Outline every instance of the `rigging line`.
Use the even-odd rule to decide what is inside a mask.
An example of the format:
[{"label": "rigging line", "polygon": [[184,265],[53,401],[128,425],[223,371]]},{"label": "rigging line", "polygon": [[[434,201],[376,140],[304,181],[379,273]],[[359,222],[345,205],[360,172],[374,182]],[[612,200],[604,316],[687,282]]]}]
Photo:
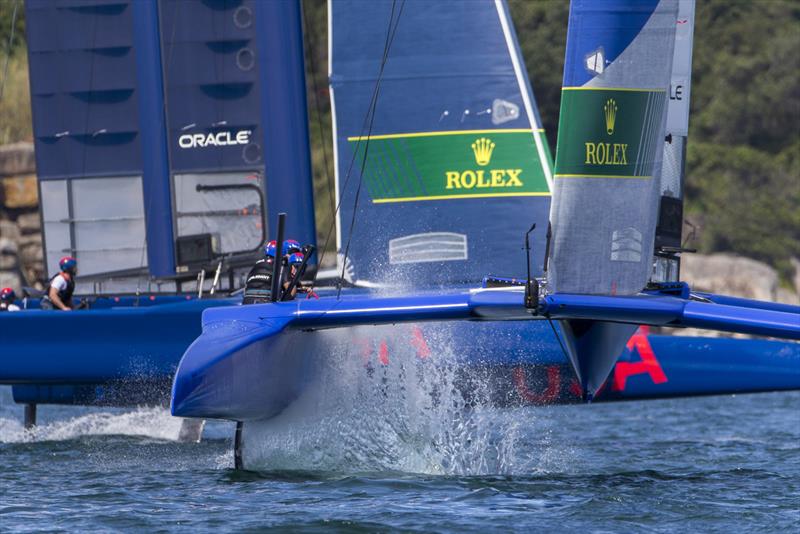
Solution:
[{"label": "rigging line", "polygon": [[308,52],[308,60],[312,77],[312,85],[314,96],[316,115],[323,155],[326,180],[328,187],[329,198],[332,218],[336,208],[336,204],[334,196],[334,184],[330,170],[326,139],[322,121],[322,111],[319,96],[319,92],[317,76],[314,58],[314,52],[316,49],[316,44],[310,27],[308,23],[308,16],[305,7],[309,0],[303,0],[301,8],[305,27],[304,36],[306,36]]},{"label": "rigging line", "polygon": [[391,45],[394,39],[403,9],[405,4],[405,0],[401,3],[393,29],[392,25],[396,0],[393,0],[392,9],[390,20],[389,31],[385,45],[381,65],[375,87],[371,104],[372,109],[363,156],[359,172],[359,180],[354,201],[353,211],[342,266],[342,272],[337,290],[337,299],[340,298],[341,290],[345,272],[357,213],[358,203],[360,198],[360,194],[364,180],[364,173],[366,166],[371,134],[375,117],[380,85]]},{"label": "rigging line", "polygon": [[[352,169],[359,151],[360,144],[364,138],[364,133],[368,126],[370,114],[373,110],[373,103],[385,62],[388,55],[388,50],[393,39],[392,26],[394,19],[395,0],[392,4],[392,10],[390,14],[389,26],[387,29],[387,37],[384,44],[384,48],[379,73],[379,77],[377,78],[370,104],[365,115],[363,124],[354,148],[350,163],[342,185],[340,197],[334,211],[331,223],[319,261],[318,265],[322,265],[331,238],[336,225],[336,217],[340,211],[347,187],[352,175]],[[312,288],[314,287],[319,269],[319,267],[315,272],[312,282]],[[329,49],[328,54],[332,53]]]},{"label": "rigging line", "polygon": [[0,81],[0,99],[1,101],[4,91],[4,87],[7,79],[9,62],[13,44],[13,40],[15,35],[16,18],[19,5],[19,0],[15,0],[12,15],[10,33],[7,48],[7,52],[4,64],[2,81]]},{"label": "rigging line", "polygon": [[[373,94],[370,100],[370,104],[365,115],[362,127],[359,133],[359,137],[356,143],[341,190],[340,198],[334,212],[332,220],[319,263],[321,266],[335,227],[337,216],[342,204],[348,184],[352,175],[352,170],[359,151],[363,135],[368,126],[369,118],[373,108],[373,100],[380,80],[376,78],[376,84],[373,90]],[[390,38],[391,27],[394,20],[394,9],[397,2],[393,1],[390,16],[389,26],[387,29],[387,36],[384,45],[384,49],[382,57],[381,70],[387,53],[387,48]],[[316,281],[316,277],[312,283]]]}]

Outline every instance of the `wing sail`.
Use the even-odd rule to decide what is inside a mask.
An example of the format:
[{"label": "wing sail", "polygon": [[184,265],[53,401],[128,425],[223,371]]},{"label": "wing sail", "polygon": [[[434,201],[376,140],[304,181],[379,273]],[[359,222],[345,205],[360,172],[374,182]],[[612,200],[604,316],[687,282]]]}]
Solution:
[{"label": "wing sail", "polygon": [[[338,248],[343,252],[349,243],[348,261],[356,280],[414,287],[420,284],[479,283],[487,271],[510,276],[524,276],[518,242],[534,220],[544,229],[549,211],[552,159],[504,0],[413,2],[335,0],[330,3],[330,90],[334,113],[334,140],[338,210]],[[397,23],[380,83],[371,134],[365,126],[371,97],[376,85],[386,38],[387,24],[393,16]],[[542,265],[544,232],[536,233],[537,264]]]},{"label": "wing sail", "polygon": [[672,66],[677,0],[644,1],[610,0],[601,2],[574,0],[571,4],[556,158],[552,214],[553,240],[548,283],[550,291],[589,294],[635,294],[643,289],[650,275],[660,188],[660,173],[667,93]]}]

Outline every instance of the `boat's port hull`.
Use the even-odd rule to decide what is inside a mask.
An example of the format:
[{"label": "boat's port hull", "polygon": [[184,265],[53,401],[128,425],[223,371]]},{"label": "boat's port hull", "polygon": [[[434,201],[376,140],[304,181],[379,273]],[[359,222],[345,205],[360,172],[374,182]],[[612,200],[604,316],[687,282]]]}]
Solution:
[{"label": "boat's port hull", "polygon": [[[403,324],[390,326],[362,326],[320,331],[284,330],[259,338],[257,326],[248,335],[238,326],[239,347],[232,344],[229,353],[212,361],[192,363],[193,349],[187,351],[173,389],[173,414],[182,416],[218,418],[245,421],[268,419],[280,413],[313,387],[366,374],[387,373],[387,381],[399,367],[421,373],[448,366],[455,386],[467,397],[480,385],[481,399],[496,405],[542,404],[580,402],[581,394],[572,369],[547,321],[506,321]],[[595,401],[602,401],[781,390],[800,388],[800,343],[775,341],[650,335],[642,328],[631,338]],[[241,340],[253,336],[249,343]]]}]

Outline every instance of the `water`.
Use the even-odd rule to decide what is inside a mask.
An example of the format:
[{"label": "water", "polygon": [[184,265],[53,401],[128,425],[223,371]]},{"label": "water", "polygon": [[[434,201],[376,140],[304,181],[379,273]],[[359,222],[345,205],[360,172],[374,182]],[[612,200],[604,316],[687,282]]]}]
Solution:
[{"label": "water", "polygon": [[[529,531],[534,530],[631,531],[798,531],[800,527],[800,392],[580,406],[483,410],[481,417],[494,416],[485,441],[449,451],[463,462],[458,466],[439,465],[440,475],[428,465],[421,464],[427,472],[396,470],[360,471],[351,463],[329,471],[274,470],[260,473],[234,472],[230,424],[209,424],[202,444],[177,443],[179,424],[161,409],[117,410],[42,406],[39,427],[33,434],[21,429],[21,407],[12,404],[8,388],[0,388],[0,530],[14,531],[100,529],[109,530],[246,530],[268,528],[296,531],[338,530],[343,531]],[[376,454],[368,442],[359,442],[364,458]],[[342,441],[335,434],[329,442]]]}]

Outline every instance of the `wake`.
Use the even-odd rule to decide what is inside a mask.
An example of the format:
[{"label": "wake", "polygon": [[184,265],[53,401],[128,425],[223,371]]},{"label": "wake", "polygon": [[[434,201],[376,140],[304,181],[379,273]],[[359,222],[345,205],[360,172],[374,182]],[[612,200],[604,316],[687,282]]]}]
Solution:
[{"label": "wake", "polygon": [[20,419],[0,417],[0,444],[75,440],[87,436],[125,436],[140,437],[170,441],[178,441],[182,419],[173,417],[163,408],[144,407],[121,413],[97,412],[80,415],[67,419],[50,422],[26,430]]}]

